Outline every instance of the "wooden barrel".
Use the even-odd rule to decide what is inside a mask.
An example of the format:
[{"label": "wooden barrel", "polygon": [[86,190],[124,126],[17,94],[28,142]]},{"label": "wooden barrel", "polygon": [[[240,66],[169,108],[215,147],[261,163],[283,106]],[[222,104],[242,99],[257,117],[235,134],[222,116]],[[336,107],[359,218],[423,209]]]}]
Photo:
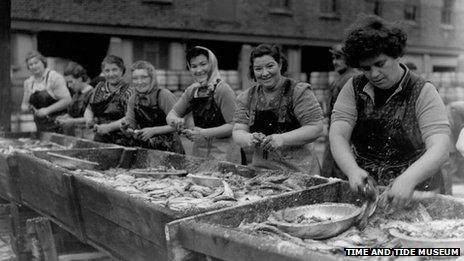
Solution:
[{"label": "wooden barrel", "polygon": [[157,79],[157,83],[159,88],[166,88],[166,81],[167,83],[166,75],[166,71],[164,70],[158,70],[156,71]]},{"label": "wooden barrel", "polygon": [[238,71],[230,70],[231,71],[227,71],[227,81],[226,81],[231,87],[234,90],[240,89],[240,84],[239,75]]},{"label": "wooden barrel", "polygon": [[179,72],[177,71],[166,71],[166,88],[173,92],[179,90]]},{"label": "wooden barrel", "polygon": [[189,71],[179,71],[180,83],[180,90],[183,91],[194,82],[194,81]]},{"label": "wooden barrel", "polygon": [[310,82],[313,89],[328,89],[329,84],[328,77],[328,72],[311,72],[310,77]]}]

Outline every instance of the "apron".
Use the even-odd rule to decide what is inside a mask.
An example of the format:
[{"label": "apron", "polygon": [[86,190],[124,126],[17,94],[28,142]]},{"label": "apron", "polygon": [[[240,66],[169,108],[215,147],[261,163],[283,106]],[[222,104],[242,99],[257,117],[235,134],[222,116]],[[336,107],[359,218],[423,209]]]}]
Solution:
[{"label": "apron", "polygon": [[[102,99],[96,102],[90,102],[89,104],[96,119],[96,124],[104,124],[116,121],[124,117],[126,109],[119,96],[125,92],[126,92],[129,87],[126,83],[122,83],[117,90],[110,94],[106,99]],[[128,140],[123,133],[119,130],[115,130],[107,134],[101,134],[95,133],[94,137],[94,141],[118,144],[123,146],[128,145]],[[96,88],[95,96],[98,96],[102,84],[106,84],[105,82],[101,82]]]},{"label": "apron", "polygon": [[[192,151],[192,155],[200,157],[209,157],[217,160],[238,163],[242,163],[240,148],[232,141],[232,137],[228,137],[224,138],[206,138],[202,140],[193,142]],[[216,88],[220,81],[218,81],[214,86],[212,90],[208,90],[208,94],[204,97],[195,97],[195,93],[198,89],[192,92],[193,96],[190,100],[193,118],[195,126],[202,128],[211,128],[220,126],[226,123],[219,106],[217,104],[214,99],[214,95]]]},{"label": "apron", "polygon": [[[65,113],[64,109],[63,111],[54,112],[45,117],[38,117],[34,115],[34,121],[36,125],[38,131],[56,132],[61,133],[62,131],[59,125],[55,123],[56,117]],[[57,102],[58,100],[54,98],[50,95],[46,89],[38,91],[31,94],[29,100],[29,104],[33,106],[36,110],[43,108],[45,108]],[[50,71],[48,71],[45,80],[45,86],[47,86]],[[32,90],[34,86],[34,82],[32,88]]]},{"label": "apron", "polygon": [[[143,99],[147,99],[144,97],[139,97],[135,104],[134,109],[135,118],[139,128],[142,129],[147,127],[162,126],[167,125],[165,112],[160,108],[159,108],[158,104],[152,105],[143,105]],[[134,146],[138,146],[146,148],[173,152],[177,153],[184,154],[184,151],[179,137],[177,133],[170,133],[166,134],[157,135],[151,138],[146,142],[138,139],[134,139],[133,142]],[[156,101],[159,102],[159,97],[160,89],[157,89],[156,97]]]},{"label": "apron", "polygon": [[[376,180],[377,184],[385,186],[389,185],[394,179],[400,175],[412,164],[425,153],[426,148],[422,138],[417,119],[415,115],[415,103],[426,81],[415,75],[407,72],[404,81],[406,83],[401,91],[393,96],[386,104],[378,108],[374,108],[373,101],[362,91],[368,80],[363,76],[354,77],[353,84],[355,89],[358,118],[351,138],[354,149],[356,161],[360,167],[366,170]],[[439,172],[434,175],[417,186],[416,189],[429,191],[434,190],[443,186],[443,179],[441,173]]]},{"label": "apron", "polygon": [[[268,135],[284,133],[300,128],[301,125],[293,112],[293,108],[291,98],[296,82],[286,79],[282,87],[281,97],[277,108],[273,108],[265,110],[260,109],[257,101],[260,100],[260,92],[255,92],[256,98],[256,103],[251,102],[250,110],[254,110],[251,114],[252,123],[249,128],[251,133],[258,132]],[[264,151],[258,148],[254,150],[252,158],[252,166],[261,168],[282,170],[307,173],[311,175],[320,175],[320,167],[311,144],[295,146],[287,146],[277,151],[269,152]]]},{"label": "apron", "polygon": [[[68,115],[74,118],[79,118],[83,117],[86,108],[89,102],[90,97],[92,92],[90,91],[84,93],[78,92],[73,94],[71,103],[68,107],[67,111]],[[74,124],[68,127],[63,129],[64,134],[69,135],[75,136],[81,138],[89,137],[90,132],[93,132],[87,128],[85,123],[80,124]],[[93,133],[91,136],[93,140]]]}]

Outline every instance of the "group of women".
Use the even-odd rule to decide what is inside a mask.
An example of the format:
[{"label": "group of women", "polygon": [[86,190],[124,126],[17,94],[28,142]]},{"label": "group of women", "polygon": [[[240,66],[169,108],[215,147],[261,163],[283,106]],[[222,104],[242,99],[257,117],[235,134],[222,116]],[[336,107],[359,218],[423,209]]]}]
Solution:
[{"label": "group of women", "polygon": [[[221,77],[215,55],[206,48],[197,46],[187,51],[187,64],[195,83],[188,87],[177,102],[172,92],[157,87],[155,68],[149,62],[137,61],[130,67],[131,83],[124,82],[125,65],[120,57],[109,55],[101,62],[104,79],[93,90],[87,85],[85,71],[73,62],[65,73],[66,81],[74,94],[72,100],[63,78],[59,74],[46,68],[46,62],[40,54],[34,52],[25,60],[33,75],[26,82],[22,109],[32,109],[39,130],[55,130],[60,127],[85,123],[94,129],[96,141],[110,142],[130,146],[139,146],[181,153],[185,153],[266,168],[303,172],[315,175],[320,173],[320,168],[311,143],[323,133],[322,111],[309,85],[284,76],[287,66],[286,61],[278,47],[262,43],[253,49],[250,56],[249,76],[254,82],[236,98],[232,89]],[[340,93],[333,110],[329,138],[334,159],[354,190],[359,191],[371,176],[380,185],[389,186],[387,196],[394,205],[406,206],[415,190],[439,190],[443,183],[439,168],[447,160],[449,127],[443,103],[433,85],[411,72],[399,60],[403,53],[407,37],[404,31],[376,17],[369,17],[348,30],[343,49],[347,64],[363,72],[349,80]],[[194,145],[189,150],[184,144],[188,139]],[[179,136],[186,138],[183,145]]]}]

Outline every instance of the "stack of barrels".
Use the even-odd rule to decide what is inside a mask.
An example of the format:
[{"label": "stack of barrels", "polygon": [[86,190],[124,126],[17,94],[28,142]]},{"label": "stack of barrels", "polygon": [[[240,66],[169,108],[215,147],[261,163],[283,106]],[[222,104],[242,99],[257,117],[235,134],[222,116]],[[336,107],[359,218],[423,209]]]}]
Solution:
[{"label": "stack of barrels", "polygon": [[437,88],[445,104],[448,104],[455,101],[464,101],[464,73],[446,72],[442,73],[432,73],[425,77],[434,84]]},{"label": "stack of barrels", "polygon": [[326,72],[311,72],[310,75],[310,83],[313,91],[323,111],[324,116],[327,118],[330,113],[329,109],[330,107],[330,82],[329,78],[333,78],[334,77],[332,73]]},{"label": "stack of barrels", "polygon": [[[157,70],[157,83],[160,88],[165,88],[169,90],[178,97],[180,97],[187,87],[193,83],[193,79],[189,71],[171,70]],[[223,80],[229,84],[232,88],[236,92],[241,89],[240,79],[238,71],[230,70],[226,71],[220,71],[221,76]]]}]

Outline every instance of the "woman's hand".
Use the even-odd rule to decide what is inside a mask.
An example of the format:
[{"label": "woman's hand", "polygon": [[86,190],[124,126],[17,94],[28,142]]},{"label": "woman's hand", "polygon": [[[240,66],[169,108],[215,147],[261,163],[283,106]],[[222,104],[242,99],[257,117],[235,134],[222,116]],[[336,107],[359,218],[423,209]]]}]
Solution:
[{"label": "woman's hand", "polygon": [[351,190],[355,192],[359,192],[363,191],[363,187],[366,185],[367,179],[369,175],[367,171],[361,168],[357,168],[357,169],[348,174],[349,183]]},{"label": "woman's hand", "polygon": [[74,125],[73,119],[69,117],[60,117],[62,118],[58,118],[54,121],[58,124],[64,127],[70,127]]},{"label": "woman's hand", "polygon": [[284,145],[284,141],[282,135],[280,134],[271,134],[273,135],[266,136],[263,140],[261,146],[264,150],[272,151],[275,150],[279,149]]},{"label": "woman's hand", "polygon": [[41,109],[37,109],[35,112],[35,115],[40,118],[47,117],[49,113],[49,110],[46,108],[39,108]]},{"label": "woman's hand", "polygon": [[107,134],[111,132],[111,129],[109,125],[107,124],[96,124],[93,126],[94,132],[96,132],[98,134]]},{"label": "woman's hand", "polygon": [[184,118],[178,117],[173,110],[168,115],[166,119],[167,123],[171,126],[177,130],[181,130],[185,128],[185,122]]},{"label": "woman's hand", "polygon": [[143,140],[143,141],[147,141],[152,137],[156,135],[157,133],[156,127],[154,128],[144,128],[138,131],[136,135],[137,138]]},{"label": "woman's hand", "polygon": [[410,205],[415,186],[415,183],[407,179],[407,177],[400,175],[393,181],[390,188],[386,194],[386,199],[392,206],[400,208],[404,208]]},{"label": "woman's hand", "polygon": [[190,140],[193,141],[197,141],[202,140],[206,138],[204,134],[204,130],[203,128],[195,127],[192,129],[185,129],[184,132],[185,136]]}]

